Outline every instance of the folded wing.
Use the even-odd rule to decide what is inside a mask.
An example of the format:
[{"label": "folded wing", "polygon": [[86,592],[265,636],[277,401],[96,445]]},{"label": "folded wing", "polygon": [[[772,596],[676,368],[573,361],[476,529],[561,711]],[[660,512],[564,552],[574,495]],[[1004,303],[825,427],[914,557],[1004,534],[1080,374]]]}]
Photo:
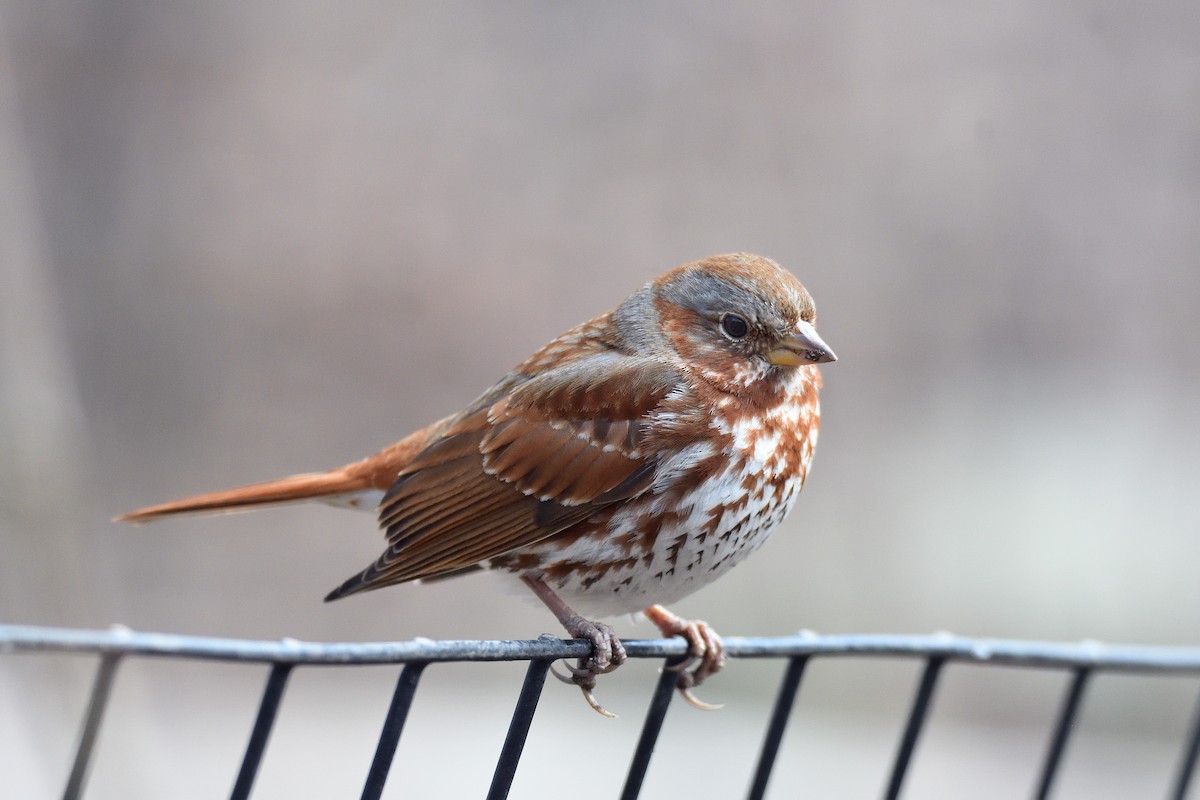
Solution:
[{"label": "folded wing", "polygon": [[645,447],[650,414],[671,392],[682,391],[682,375],[671,365],[658,360],[632,357],[611,351],[598,353],[527,379],[498,397],[488,396],[453,422],[402,470],[380,505],[380,525],[385,529],[389,547],[375,563],[330,594],[328,600],[405,581],[449,575],[549,537],[587,518],[595,509],[639,494],[652,485],[659,458]]}]

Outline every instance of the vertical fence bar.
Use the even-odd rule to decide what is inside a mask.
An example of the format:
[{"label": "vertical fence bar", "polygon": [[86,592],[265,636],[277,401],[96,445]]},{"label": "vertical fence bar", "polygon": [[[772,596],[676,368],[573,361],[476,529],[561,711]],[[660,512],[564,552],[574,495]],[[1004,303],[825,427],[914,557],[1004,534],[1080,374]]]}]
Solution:
[{"label": "vertical fence bar", "polygon": [[805,667],[809,659],[809,655],[800,655],[790,659],[778,693],[748,796],[749,800],[762,800],[775,762],[784,732],[792,710]]},{"label": "vertical fence bar", "polygon": [[535,660],[530,662],[525,678],[487,796],[487,800],[503,800],[507,798],[540,697],[549,668],[552,662],[548,660]]},{"label": "vertical fence bar", "polygon": [[93,683],[72,768],[63,794],[64,800],[75,800],[81,796],[91,761],[91,757],[106,707],[120,659],[118,655],[106,654],[101,657]]},{"label": "vertical fence bar", "polygon": [[679,674],[670,668],[683,659],[667,659],[655,688],[621,796],[621,800],[637,800],[669,705],[678,682]]},{"label": "vertical fence bar", "polygon": [[1075,668],[1046,756],[1035,796],[1039,800],[1045,800],[1048,796],[1059,767],[1079,710],[1084,690],[1092,670],[1087,667]]},{"label": "vertical fence bar", "polygon": [[936,683],[945,660],[939,657],[933,657],[927,661],[896,757],[885,795],[888,800],[894,800],[899,797],[900,791],[918,739],[927,717]]},{"label": "vertical fence bar", "polygon": [[231,794],[231,800],[245,800],[249,797],[281,700],[286,683],[293,666],[289,663],[274,663],[271,668],[245,754]]},{"label": "vertical fence bar", "polygon": [[418,681],[427,664],[423,662],[407,663],[400,673],[378,742],[376,751],[361,795],[362,800],[377,800],[381,797],[402,731],[417,688]]},{"label": "vertical fence bar", "polygon": [[1180,759],[1171,793],[1169,797],[1173,800],[1183,800],[1186,796],[1194,771],[1200,746],[1200,701],[1198,699]]}]

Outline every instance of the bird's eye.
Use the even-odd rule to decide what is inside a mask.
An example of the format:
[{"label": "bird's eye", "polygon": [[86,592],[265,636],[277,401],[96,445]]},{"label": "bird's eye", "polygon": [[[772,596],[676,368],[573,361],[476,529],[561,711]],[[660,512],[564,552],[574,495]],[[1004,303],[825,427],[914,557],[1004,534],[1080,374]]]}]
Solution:
[{"label": "bird's eye", "polygon": [[728,337],[735,340],[739,340],[745,338],[749,331],[749,327],[746,321],[742,317],[732,314],[727,313],[722,316],[720,322],[722,330]]}]

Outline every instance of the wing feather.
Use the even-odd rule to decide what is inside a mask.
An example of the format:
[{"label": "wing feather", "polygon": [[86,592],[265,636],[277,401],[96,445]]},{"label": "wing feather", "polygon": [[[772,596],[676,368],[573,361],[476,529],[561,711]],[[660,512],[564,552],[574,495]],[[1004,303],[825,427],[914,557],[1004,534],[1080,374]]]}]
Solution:
[{"label": "wing feather", "polygon": [[390,545],[376,562],[329,595],[329,599],[405,581],[464,571],[475,565],[551,536],[590,516],[599,507],[637,495],[652,484],[659,459],[644,445],[650,414],[684,379],[675,367],[663,361],[603,350],[518,382],[510,377],[460,416],[447,421],[440,434],[406,465],[380,504],[380,519]]}]

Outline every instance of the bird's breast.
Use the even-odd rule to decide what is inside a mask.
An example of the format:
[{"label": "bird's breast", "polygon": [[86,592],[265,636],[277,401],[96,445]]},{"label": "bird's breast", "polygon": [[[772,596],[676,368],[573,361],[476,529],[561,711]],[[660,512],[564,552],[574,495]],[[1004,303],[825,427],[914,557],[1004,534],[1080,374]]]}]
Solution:
[{"label": "bird's breast", "polygon": [[663,469],[653,488],[631,500],[602,509],[590,519],[532,547],[522,561],[547,579],[575,608],[600,616],[631,612],[655,603],[672,603],[716,579],[757,549],[790,511],[804,483],[816,443],[818,411],[815,392],[795,392],[786,403],[744,414],[734,398],[726,405],[714,404],[709,435],[662,457]]}]

